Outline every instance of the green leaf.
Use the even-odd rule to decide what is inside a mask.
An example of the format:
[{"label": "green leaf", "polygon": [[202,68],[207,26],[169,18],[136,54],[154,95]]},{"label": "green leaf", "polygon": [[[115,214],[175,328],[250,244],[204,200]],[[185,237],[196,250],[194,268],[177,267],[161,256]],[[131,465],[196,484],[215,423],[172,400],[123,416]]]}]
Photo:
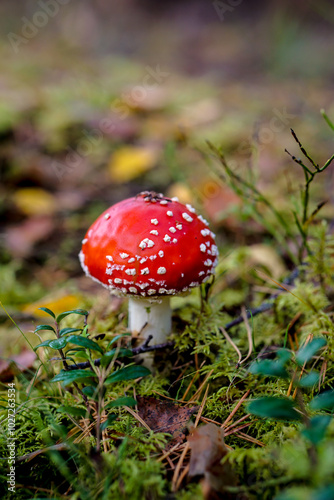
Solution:
[{"label": "green leaf", "polygon": [[45,312],[54,318],[56,317],[53,311],[48,308],[44,307],[41,307],[37,309],[44,311]]},{"label": "green leaf", "polygon": [[82,328],[64,328],[62,329],[61,329],[59,333],[61,337],[62,336],[67,335],[67,334],[72,333],[79,331],[82,331]]},{"label": "green leaf", "polygon": [[252,363],[249,369],[249,372],[256,375],[270,376],[274,377],[287,378],[289,375],[285,367],[284,368],[284,363],[280,360],[275,360],[263,359],[265,360],[256,361]]},{"label": "green leaf", "polygon": [[256,399],[252,401],[248,404],[248,412],[263,418],[266,418],[282,420],[301,420],[301,416],[299,412],[295,409],[295,402],[289,399],[277,397],[261,397],[263,398]]},{"label": "green leaf", "polygon": [[56,320],[58,323],[60,322],[66,317],[71,314],[76,314],[81,315],[88,316],[88,311],[81,309],[76,309],[68,311],[62,313],[58,315]]},{"label": "green leaf", "polygon": [[50,381],[53,382],[63,382],[64,387],[65,386],[69,384],[74,382],[92,378],[97,378],[96,374],[90,371],[80,369],[78,370],[74,370],[68,371],[62,370]]},{"label": "green leaf", "polygon": [[116,420],[117,416],[118,415],[112,414],[114,415],[109,415],[106,421],[101,424],[100,427],[101,430],[105,430],[109,425]]},{"label": "green leaf", "polygon": [[105,385],[108,385],[112,383],[121,381],[134,379],[145,376],[149,375],[151,373],[149,369],[143,366],[131,365],[133,366],[128,366],[117,371],[111,374],[105,381]]},{"label": "green leaf", "polygon": [[49,347],[57,350],[65,348],[67,344],[67,339],[65,338],[62,338],[53,340],[49,343]]},{"label": "green leaf", "polygon": [[133,355],[132,351],[128,349],[124,348],[119,348],[121,349],[113,349],[104,354],[101,358],[100,362],[101,366],[106,366],[111,362],[117,352],[119,358],[124,357],[132,357]]},{"label": "green leaf", "polygon": [[35,330],[35,332],[41,331],[42,330],[46,330],[53,331],[55,334],[55,330],[51,325],[41,324],[43,325],[38,325]]},{"label": "green leaf", "polygon": [[303,365],[312,359],[312,357],[316,355],[321,349],[327,345],[327,341],[323,338],[317,337],[319,338],[315,338],[307,344],[302,346],[298,351],[296,355],[296,360],[299,366]]},{"label": "green leaf", "polygon": [[123,337],[127,336],[131,337],[131,334],[130,333],[126,333],[124,334],[120,334],[114,337],[109,343],[107,347],[108,348],[118,340]]},{"label": "green leaf", "polygon": [[333,410],[334,408],[334,390],[327,390],[318,395],[311,400],[310,404],[310,408],[313,410],[320,410],[324,409],[329,410]]},{"label": "green leaf", "polygon": [[319,381],[320,376],[318,372],[314,371],[311,371],[310,373],[303,376],[302,377],[298,382],[298,385],[301,387],[311,387],[318,383]]},{"label": "green leaf", "polygon": [[321,415],[313,417],[310,421],[309,426],[301,431],[302,435],[314,444],[318,444],[325,436],[327,428],[331,421],[332,417],[328,415]]},{"label": "green leaf", "polygon": [[124,405],[129,406],[135,406],[137,403],[135,399],[131,397],[122,397],[110,402],[104,407],[107,408],[114,408],[124,406]]},{"label": "green leaf", "polygon": [[67,337],[67,342],[70,343],[83,347],[88,349],[97,351],[103,354],[103,349],[95,342],[85,337],[83,337],[79,335],[71,335]]},{"label": "green leaf", "polygon": [[71,415],[75,417],[86,417],[88,411],[82,408],[81,408],[70,406],[60,406],[57,410],[57,412],[62,413],[66,413]]},{"label": "green leaf", "polygon": [[50,343],[51,342],[55,339],[50,339],[48,340],[47,340],[41,343],[34,347],[34,350],[38,349],[40,347],[48,347]]},{"label": "green leaf", "polygon": [[98,399],[98,393],[97,388],[91,385],[83,388],[82,391],[87,397],[91,399],[96,400]]}]

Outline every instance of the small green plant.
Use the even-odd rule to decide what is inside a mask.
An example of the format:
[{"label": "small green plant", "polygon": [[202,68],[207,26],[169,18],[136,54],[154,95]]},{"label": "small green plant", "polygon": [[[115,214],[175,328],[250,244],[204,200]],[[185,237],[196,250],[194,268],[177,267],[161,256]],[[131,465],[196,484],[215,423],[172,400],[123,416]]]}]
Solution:
[{"label": "small green plant", "polygon": [[[251,374],[263,377],[270,377],[277,380],[284,380],[289,382],[288,394],[294,389],[294,397],[282,396],[266,396],[254,399],[247,406],[248,412],[264,419],[290,421],[302,424],[299,428],[300,437],[306,441],[306,448],[310,466],[314,471],[315,476],[320,463],[319,452],[327,431],[332,421],[334,408],[334,390],[330,389],[313,396],[306,395],[305,391],[315,392],[315,386],[320,387],[321,373],[313,368],[328,343],[321,337],[317,337],[304,344],[295,353],[285,348],[277,350],[276,359],[262,359],[254,361],[248,370]],[[288,491],[283,497],[279,496],[280,500],[286,498],[297,499],[297,496],[288,496]]]},{"label": "small green plant", "polygon": [[[77,309],[64,312],[57,316],[50,309],[43,307],[40,309],[53,318],[54,326],[43,324],[36,327],[35,333],[42,331],[51,331],[56,338],[44,341],[35,347],[35,350],[42,347],[57,351],[61,357],[52,359],[62,361],[63,369],[51,379],[51,383],[60,382],[65,387],[72,385],[81,397],[86,409],[75,406],[59,406],[58,411],[76,418],[88,416],[92,418],[91,413],[93,407],[96,414],[96,449],[99,453],[101,441],[101,434],[116,418],[115,414],[110,415],[101,423],[102,416],[106,416],[109,409],[124,406],[136,406],[136,399],[127,396],[118,398],[108,403],[105,402],[106,388],[113,383],[136,379],[150,374],[149,368],[132,364],[116,369],[116,361],[122,358],[132,359],[133,355],[132,351],[125,347],[121,347],[119,342],[125,335],[116,335],[104,348],[95,340],[90,339],[87,325],[88,311],[81,309]],[[61,328],[61,322],[71,314],[79,315],[84,317],[84,323],[82,327],[67,327]],[[76,359],[86,359],[87,363],[77,363]],[[105,336],[98,335],[99,340]],[[96,352],[101,357],[96,358]]]}]

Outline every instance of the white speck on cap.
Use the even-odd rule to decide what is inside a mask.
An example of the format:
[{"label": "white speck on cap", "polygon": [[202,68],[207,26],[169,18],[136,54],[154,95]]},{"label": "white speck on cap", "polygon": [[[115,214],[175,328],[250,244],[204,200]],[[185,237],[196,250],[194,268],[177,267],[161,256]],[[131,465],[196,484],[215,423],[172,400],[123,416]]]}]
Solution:
[{"label": "white speck on cap", "polygon": [[157,230],[153,230],[149,232],[151,233],[149,234],[157,235],[158,237],[159,234]]},{"label": "white speck on cap", "polygon": [[181,278],[185,277],[184,276],[184,273],[181,273]]},{"label": "white speck on cap", "polygon": [[109,267],[107,267],[105,271],[105,274],[110,275],[112,275],[113,271],[113,269]]},{"label": "white speck on cap", "polygon": [[155,217],[154,219],[151,219],[151,223],[155,225],[158,225],[158,221]]},{"label": "white speck on cap", "polygon": [[173,238],[173,243],[177,243],[178,240],[175,238]]},{"label": "white speck on cap", "polygon": [[132,259],[131,257],[128,261],[128,263],[132,263],[135,262],[136,259],[132,257]]},{"label": "white speck on cap", "polygon": [[122,252],[121,251],[120,256],[122,259],[125,259],[129,257],[129,254]]},{"label": "white speck on cap", "polygon": [[186,204],[187,209],[191,212],[194,213],[196,213],[196,211],[190,204]]},{"label": "white speck on cap", "polygon": [[107,259],[112,262],[113,261],[113,257],[109,255],[107,255],[106,258]]},{"label": "white speck on cap", "polygon": [[209,225],[206,219],[204,219],[202,215],[198,215],[198,219],[202,222],[207,226]]},{"label": "white speck on cap", "polygon": [[200,271],[198,275],[201,276],[205,274],[204,270],[203,272],[202,270],[201,273]]},{"label": "white speck on cap", "polygon": [[166,243],[167,242],[171,241],[171,237],[170,236],[166,234],[163,239]]},{"label": "white speck on cap", "polygon": [[165,293],[167,293],[167,289],[163,288],[159,288],[158,292],[162,294]]},{"label": "white speck on cap", "polygon": [[166,268],[164,267],[159,267],[157,271],[158,274],[166,274]]},{"label": "white speck on cap", "polygon": [[149,283],[143,283],[141,284],[137,283],[137,286],[142,289],[145,289],[148,285],[149,287]]},{"label": "white speck on cap", "polygon": [[173,216],[173,212],[171,211],[167,211],[166,213],[168,214],[166,215],[172,217]]},{"label": "white speck on cap", "polygon": [[152,289],[149,289],[147,292],[148,295],[152,295],[156,293],[156,290]]},{"label": "white speck on cap", "polygon": [[129,268],[131,269],[127,269],[126,268],[125,273],[129,275],[134,275],[132,276],[136,275],[136,269],[134,268]]},{"label": "white speck on cap", "polygon": [[145,238],[139,245],[139,247],[143,249],[147,247],[146,246],[149,248],[153,247],[156,244],[153,241],[148,238]]},{"label": "white speck on cap", "polygon": [[148,258],[152,261],[155,260],[157,257],[157,255],[152,255]]},{"label": "white speck on cap", "polygon": [[189,286],[191,287],[195,287],[199,286],[199,283],[197,282],[191,282]]},{"label": "white speck on cap", "polygon": [[107,212],[104,216],[104,217],[107,221],[110,217],[110,214],[108,213]]},{"label": "white speck on cap", "polygon": [[122,284],[123,282],[123,280],[119,278],[115,278],[114,281],[114,283],[118,284]]},{"label": "white speck on cap", "polygon": [[193,220],[193,219],[188,213],[184,212],[183,211],[182,216],[187,222],[192,222]]},{"label": "white speck on cap", "polygon": [[210,234],[213,239],[215,239],[216,235],[216,234],[211,231],[210,230]]},{"label": "white speck on cap", "polygon": [[141,270],[141,275],[145,275],[149,274],[149,268],[147,267]]},{"label": "white speck on cap", "polygon": [[159,257],[163,257],[164,255],[164,251],[162,250],[161,249],[158,253]]},{"label": "white speck on cap", "polygon": [[86,244],[88,240],[89,239],[85,238],[82,240],[82,244]]},{"label": "white speck on cap", "polygon": [[123,281],[124,286],[125,285],[130,285],[134,284],[134,281],[129,281],[125,279]]},{"label": "white speck on cap", "polygon": [[137,289],[134,287],[129,287],[129,291],[133,293],[137,293]]},{"label": "white speck on cap", "polygon": [[167,292],[167,294],[172,294],[173,296],[176,292],[176,289],[168,289]]},{"label": "white speck on cap", "polygon": [[178,230],[182,230],[182,224],[181,223],[177,223],[176,226],[176,227]]},{"label": "white speck on cap", "polygon": [[173,201],[174,201],[178,202],[179,200],[180,199],[176,196],[175,196],[170,199]]},{"label": "white speck on cap", "polygon": [[201,245],[200,243],[200,248],[201,252],[205,253],[206,251],[206,246],[203,242]]},{"label": "white speck on cap", "polygon": [[170,227],[169,230],[170,232],[175,233],[176,233],[176,229],[174,227]]},{"label": "white speck on cap", "polygon": [[210,247],[210,243],[211,245],[210,241],[207,241],[206,243],[207,247]]},{"label": "white speck on cap", "polygon": [[124,287],[122,288],[121,289],[123,293],[127,293],[127,289]]},{"label": "white speck on cap", "polygon": [[203,283],[207,282],[210,278],[212,276],[209,276],[211,275],[207,276],[203,279],[202,283]]},{"label": "white speck on cap", "polygon": [[209,235],[210,234],[210,230],[206,228],[207,229],[202,229],[201,232],[201,234],[205,237]]},{"label": "white speck on cap", "polygon": [[91,228],[88,232],[88,237],[91,237],[93,231],[92,230]]},{"label": "white speck on cap", "polygon": [[161,200],[160,203],[162,205],[167,205],[168,203],[168,201],[166,200]]},{"label": "white speck on cap", "polygon": [[145,263],[148,259],[148,257],[143,257],[142,259],[141,257],[140,264],[141,264]]},{"label": "white speck on cap", "polygon": [[217,256],[218,254],[218,249],[216,245],[212,245],[211,248],[211,252],[213,256]]},{"label": "white speck on cap", "polygon": [[211,266],[212,264],[212,260],[211,259],[207,259],[204,263],[205,266]]}]

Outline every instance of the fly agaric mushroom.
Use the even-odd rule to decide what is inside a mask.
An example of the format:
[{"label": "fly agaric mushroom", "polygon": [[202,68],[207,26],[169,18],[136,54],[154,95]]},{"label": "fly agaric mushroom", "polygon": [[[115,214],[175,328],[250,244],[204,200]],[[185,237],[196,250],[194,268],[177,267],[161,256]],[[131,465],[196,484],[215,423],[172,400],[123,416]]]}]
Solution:
[{"label": "fly agaric mushroom", "polygon": [[86,274],[110,290],[111,294],[129,297],[129,328],[134,335],[140,333],[143,338],[153,335],[153,343],[163,343],[171,330],[170,296],[182,294],[207,281],[214,272],[217,261],[218,252],[213,233],[209,230],[207,221],[195,214],[195,209],[189,205],[184,205],[175,198],[170,199],[154,192],[144,191],[136,196],[122,201],[114,205],[101,214],[91,226],[82,242],[82,249],[79,255],[81,265]]}]

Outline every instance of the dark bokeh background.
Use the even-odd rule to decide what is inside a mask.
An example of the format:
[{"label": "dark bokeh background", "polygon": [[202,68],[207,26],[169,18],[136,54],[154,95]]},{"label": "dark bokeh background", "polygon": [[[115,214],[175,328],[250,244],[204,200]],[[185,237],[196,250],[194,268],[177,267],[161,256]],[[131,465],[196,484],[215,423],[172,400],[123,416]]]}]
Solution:
[{"label": "dark bokeh background", "polygon": [[[283,206],[299,189],[300,178],[284,148],[297,153],[297,146],[289,133],[292,126],[320,163],[333,153],[333,135],[320,114],[321,107],[334,118],[334,72],[333,59],[334,37],[334,7],[331,2],[245,1],[105,1],[48,0],[17,2],[2,0],[0,6],[0,152],[1,177],[0,200],[1,232],[0,272],[2,302],[28,312],[31,304],[56,290],[87,290],[87,281],[83,280],[77,257],[85,231],[99,213],[110,205],[145,188],[180,196],[181,200],[195,204],[210,220],[218,232],[220,243],[228,248],[248,241],[257,243],[264,238],[261,232],[253,231],[238,199],[225,185],[214,177],[206,160],[208,140],[223,148],[232,165],[241,171],[253,168],[259,184],[278,206]],[[316,195],[318,200],[333,200],[332,177],[330,173]],[[333,205],[328,204],[326,209],[330,216]]]}]

